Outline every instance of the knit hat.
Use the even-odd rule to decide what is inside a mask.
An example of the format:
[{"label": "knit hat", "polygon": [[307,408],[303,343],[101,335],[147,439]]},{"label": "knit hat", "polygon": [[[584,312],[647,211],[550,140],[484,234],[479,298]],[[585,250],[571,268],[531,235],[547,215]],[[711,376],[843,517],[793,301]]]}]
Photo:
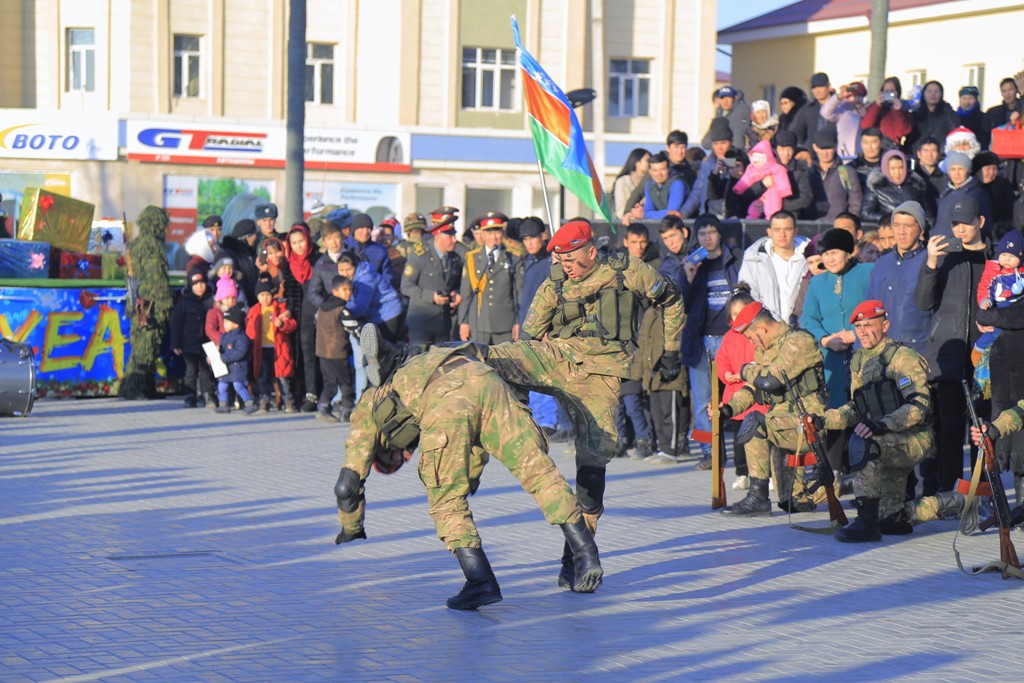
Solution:
[{"label": "knit hat", "polygon": [[257,296],[262,292],[273,293],[274,289],[273,284],[268,278],[262,278],[257,281],[255,287],[255,292]]},{"label": "knit hat", "polygon": [[709,139],[713,142],[732,140],[732,132],[727,118],[721,117],[717,117],[711,122],[709,133]]},{"label": "knit hat", "polygon": [[225,298],[231,297],[238,298],[238,289],[233,279],[231,278],[222,277],[217,280],[216,289],[214,300],[219,302]]},{"label": "knit hat", "polygon": [[207,274],[204,269],[198,268],[193,268],[187,272],[186,279],[189,287],[199,282],[206,283],[208,282]]},{"label": "knit hat", "polygon": [[240,326],[245,322],[245,315],[241,308],[236,304],[224,312],[224,319]]},{"label": "knit hat", "polygon": [[210,272],[213,274],[217,274],[223,266],[231,266],[233,269],[235,266],[234,260],[228,256],[223,256],[216,260],[211,268]]},{"label": "knit hat", "polygon": [[906,214],[913,217],[922,231],[927,229],[924,209],[921,204],[915,201],[905,201],[897,206],[892,213],[893,217],[897,214]]},{"label": "knit hat", "polygon": [[967,85],[960,88],[958,95],[959,96],[969,95],[975,97],[977,100],[980,96],[980,90],[975,86],[971,85]]},{"label": "knit hat", "polygon": [[817,250],[821,254],[834,249],[840,249],[848,253],[852,254],[855,248],[855,241],[853,235],[846,230],[836,228],[832,228],[819,236],[817,244]]},{"label": "knit hat", "polygon": [[780,95],[780,99],[787,99],[795,103],[800,103],[806,101],[806,95],[803,90],[795,86],[789,86],[784,89]]},{"label": "knit hat", "polygon": [[948,154],[945,159],[946,168],[949,169],[955,166],[962,166],[970,172],[972,168],[972,162],[970,157],[966,153],[953,151]]},{"label": "knit hat", "polygon": [[351,227],[353,231],[360,228],[368,228],[372,229],[374,226],[374,221],[368,214],[362,213],[357,213],[352,217]]},{"label": "knit hat", "polygon": [[256,232],[257,228],[255,222],[251,219],[242,219],[235,224],[231,233],[233,237],[239,238],[243,238]]},{"label": "knit hat", "polygon": [[771,109],[769,102],[766,100],[760,99],[752,102],[750,106],[752,112],[757,111],[765,111],[770,113]]},{"label": "knit hat", "polygon": [[789,130],[785,129],[783,130],[779,130],[774,136],[773,141],[776,147],[797,147],[798,141],[796,134]]},{"label": "knit hat", "polygon": [[1020,230],[1016,229],[1012,229],[1003,236],[999,243],[996,253],[997,259],[999,254],[1006,253],[1013,255],[1019,259],[1024,257],[1024,236]]}]

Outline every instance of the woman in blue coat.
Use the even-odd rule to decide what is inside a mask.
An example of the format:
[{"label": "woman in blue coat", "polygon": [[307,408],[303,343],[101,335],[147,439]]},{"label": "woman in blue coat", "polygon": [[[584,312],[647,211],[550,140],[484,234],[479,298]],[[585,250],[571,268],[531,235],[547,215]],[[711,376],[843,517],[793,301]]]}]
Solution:
[{"label": "woman in blue coat", "polygon": [[825,379],[829,393],[829,408],[839,407],[848,401],[850,384],[848,366],[856,339],[849,319],[857,305],[866,300],[870,276],[874,264],[860,263],[852,258],[855,245],[854,238],[848,231],[832,228],[818,238],[817,248],[827,271],[812,278],[809,284],[800,323],[801,327],[817,339],[823,350]]}]

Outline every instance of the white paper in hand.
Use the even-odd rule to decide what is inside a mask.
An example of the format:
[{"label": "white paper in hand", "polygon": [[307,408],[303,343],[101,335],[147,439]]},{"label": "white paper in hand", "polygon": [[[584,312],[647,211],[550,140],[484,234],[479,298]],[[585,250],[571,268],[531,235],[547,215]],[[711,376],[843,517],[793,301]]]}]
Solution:
[{"label": "white paper in hand", "polygon": [[225,377],[229,371],[227,365],[222,361],[218,347],[214,342],[210,341],[203,344],[203,348],[209,361],[212,372],[215,378]]}]

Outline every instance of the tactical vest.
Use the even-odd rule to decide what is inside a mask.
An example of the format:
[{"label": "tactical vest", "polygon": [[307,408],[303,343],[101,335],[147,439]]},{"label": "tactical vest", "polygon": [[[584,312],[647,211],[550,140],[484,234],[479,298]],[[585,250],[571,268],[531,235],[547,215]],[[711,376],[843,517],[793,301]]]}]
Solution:
[{"label": "tactical vest", "polygon": [[[869,420],[878,421],[882,419],[907,403],[895,380],[885,375],[881,378],[863,385],[853,392],[853,402],[860,418]],[[884,371],[891,362],[900,345],[892,342],[878,357]],[[859,360],[855,365],[851,363],[851,372],[858,375],[864,367]]]},{"label": "tactical vest", "polygon": [[772,406],[793,400],[791,390],[795,392],[798,397],[803,398],[817,393],[826,405],[828,401],[823,366],[820,364],[806,369],[794,380],[791,388],[787,388],[781,393],[774,393],[753,389],[755,402],[764,405]]},{"label": "tactical vest", "polygon": [[[564,339],[575,336],[599,338],[603,341],[614,341],[627,342],[633,340],[637,324],[636,315],[637,303],[635,294],[624,286],[624,271],[628,264],[629,255],[624,254],[609,255],[605,261],[616,272],[616,287],[603,289],[584,298],[570,301],[565,299],[563,289],[567,275],[559,264],[552,264],[550,276],[559,303],[552,320],[552,335]],[[587,315],[583,306],[597,302],[597,315]],[[596,331],[581,330],[587,322],[596,326]]]}]

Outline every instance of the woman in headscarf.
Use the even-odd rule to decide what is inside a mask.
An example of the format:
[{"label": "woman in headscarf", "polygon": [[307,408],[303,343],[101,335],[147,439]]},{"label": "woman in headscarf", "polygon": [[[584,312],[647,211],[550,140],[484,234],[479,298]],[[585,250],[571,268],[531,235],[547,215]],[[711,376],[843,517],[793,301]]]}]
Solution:
[{"label": "woman in headscarf", "polygon": [[880,169],[869,173],[861,214],[862,219],[869,221],[877,221],[884,216],[891,215],[895,208],[906,201],[916,201],[924,208],[929,221],[934,219],[935,207],[927,191],[926,181],[918,174],[910,172],[906,157],[900,150],[890,150],[882,154]]},{"label": "woman in headscarf", "polygon": [[305,289],[313,274],[313,268],[317,255],[311,240],[308,227],[303,223],[297,223],[288,232],[284,246],[285,260],[281,267],[286,302],[293,315],[299,317],[298,341],[294,346],[297,352],[296,367],[302,369],[302,388],[293,391],[293,395],[305,394],[305,399],[301,407],[302,412],[316,412],[319,393],[318,384],[320,380],[315,348],[316,324],[315,320],[316,308],[306,299]]}]

